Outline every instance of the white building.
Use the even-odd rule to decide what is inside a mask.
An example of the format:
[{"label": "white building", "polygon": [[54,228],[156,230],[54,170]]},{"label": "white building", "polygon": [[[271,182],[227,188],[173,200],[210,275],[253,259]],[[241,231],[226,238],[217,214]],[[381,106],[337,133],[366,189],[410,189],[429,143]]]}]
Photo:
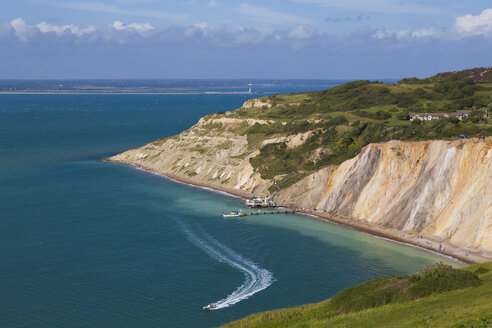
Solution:
[{"label": "white building", "polygon": [[414,119],[418,119],[422,121],[426,121],[435,120],[445,117],[455,117],[461,120],[465,118],[468,118],[470,114],[473,111],[469,110],[458,110],[458,111],[451,113],[409,113],[410,121],[413,121]]}]

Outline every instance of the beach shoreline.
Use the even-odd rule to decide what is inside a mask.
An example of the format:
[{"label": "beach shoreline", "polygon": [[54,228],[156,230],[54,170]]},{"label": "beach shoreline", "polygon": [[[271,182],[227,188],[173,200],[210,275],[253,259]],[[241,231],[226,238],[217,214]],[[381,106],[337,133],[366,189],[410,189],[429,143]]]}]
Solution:
[{"label": "beach shoreline", "polygon": [[[467,264],[483,263],[492,261],[492,252],[483,249],[458,246],[445,242],[434,236],[420,235],[414,233],[392,229],[372,224],[365,220],[348,218],[340,216],[334,213],[330,213],[305,209],[301,209],[290,206],[284,206],[280,204],[278,207],[283,207],[294,211],[299,215],[305,216],[322,222],[341,225],[370,235],[374,237],[379,238],[417,248]],[[170,180],[179,183],[200,188],[209,191],[216,192],[243,199],[247,199],[252,197],[253,193],[230,188],[224,188],[212,186],[204,183],[200,183],[177,175],[156,172],[142,165],[120,161],[116,161],[104,157],[103,162],[119,163],[132,166],[138,169]]]}]

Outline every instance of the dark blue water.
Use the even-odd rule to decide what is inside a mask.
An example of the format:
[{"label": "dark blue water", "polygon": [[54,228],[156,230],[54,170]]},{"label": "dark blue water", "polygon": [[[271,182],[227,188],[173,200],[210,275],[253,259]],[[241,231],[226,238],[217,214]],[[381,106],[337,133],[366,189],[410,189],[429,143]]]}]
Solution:
[{"label": "dark blue water", "polygon": [[[444,259],[423,251],[375,238],[343,227],[319,222],[305,217],[285,215],[224,219],[219,215],[223,210],[240,208],[242,201],[232,197],[176,183],[157,176],[125,166],[101,162],[101,158],[186,129],[207,113],[238,108],[249,97],[241,95],[220,96],[90,95],[1,95],[0,104],[0,327],[210,327],[260,311],[324,300],[344,288],[375,277],[417,271],[422,265]],[[223,309],[206,313],[201,306],[222,300]]]}]

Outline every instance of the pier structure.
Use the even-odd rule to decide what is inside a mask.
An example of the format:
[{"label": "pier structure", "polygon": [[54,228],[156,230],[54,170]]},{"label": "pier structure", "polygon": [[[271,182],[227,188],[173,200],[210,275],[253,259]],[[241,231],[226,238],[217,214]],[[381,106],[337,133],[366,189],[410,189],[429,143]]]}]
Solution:
[{"label": "pier structure", "polygon": [[297,211],[289,210],[271,210],[269,211],[263,211],[244,213],[243,217],[244,216],[249,216],[262,215],[266,215],[285,214],[295,214],[296,212]]}]

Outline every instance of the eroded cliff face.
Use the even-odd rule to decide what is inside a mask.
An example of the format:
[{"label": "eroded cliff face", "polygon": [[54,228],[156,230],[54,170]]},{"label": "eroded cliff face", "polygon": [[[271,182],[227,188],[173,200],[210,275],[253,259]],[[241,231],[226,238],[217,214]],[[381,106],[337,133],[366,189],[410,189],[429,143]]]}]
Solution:
[{"label": "eroded cliff face", "polygon": [[[276,200],[294,203],[297,197],[304,199],[303,206],[354,218],[363,219],[385,227],[437,236],[452,243],[465,246],[479,246],[492,251],[492,138],[449,141],[398,142],[394,141],[382,144],[372,144],[364,148],[358,156],[335,167],[325,169],[325,175],[316,173],[306,178],[290,188],[279,193]],[[312,186],[300,192],[306,184]]]},{"label": "eroded cliff face", "polygon": [[[327,167],[315,172],[288,188],[276,193],[274,199],[279,204],[314,209],[346,217],[366,220],[371,223],[389,228],[435,236],[454,244],[470,247],[478,246],[492,251],[492,138],[448,141],[396,142],[367,145],[359,155],[336,166]],[[313,132],[294,135],[273,136],[269,139],[252,141],[237,131],[256,124],[269,124],[268,121],[249,118],[243,119],[212,115],[201,119],[196,125],[176,136],[156,141],[142,147],[114,156],[109,160],[137,165],[152,171],[214,188],[240,191],[257,195],[269,194],[268,189],[274,182],[262,178],[250,164],[249,159],[258,155],[259,148],[269,143],[284,142],[290,147],[299,147]],[[259,106],[264,103],[250,101],[250,106]]]},{"label": "eroded cliff face", "polygon": [[258,149],[250,147],[246,136],[234,132],[243,127],[257,124],[267,124],[267,121],[251,119],[237,119],[224,117],[216,118],[212,117],[204,117],[195,125],[177,136],[158,140],[139,148],[128,151],[110,158],[110,160],[136,165],[158,173],[183,179],[193,183],[202,184],[215,188],[232,189],[259,194],[266,193],[272,182],[262,179],[249,162],[250,158],[258,155]]},{"label": "eroded cliff face", "polygon": [[[275,182],[262,178],[249,162],[250,158],[257,156],[260,148],[273,143],[285,142],[288,148],[300,147],[314,133],[311,131],[289,135],[274,135],[269,139],[249,142],[247,135],[239,133],[247,128],[258,124],[261,125],[272,124],[272,121],[250,118],[231,118],[229,112],[224,115],[209,115],[200,119],[198,123],[180,134],[172,137],[157,140],[139,148],[133,149],[109,158],[110,161],[120,162],[135,165],[162,174],[197,184],[230,191],[234,190],[246,195],[262,195],[269,194],[268,188]],[[244,107],[261,107],[268,104],[257,99],[252,99],[245,102]],[[327,150],[320,149],[314,155],[319,155]]]}]

